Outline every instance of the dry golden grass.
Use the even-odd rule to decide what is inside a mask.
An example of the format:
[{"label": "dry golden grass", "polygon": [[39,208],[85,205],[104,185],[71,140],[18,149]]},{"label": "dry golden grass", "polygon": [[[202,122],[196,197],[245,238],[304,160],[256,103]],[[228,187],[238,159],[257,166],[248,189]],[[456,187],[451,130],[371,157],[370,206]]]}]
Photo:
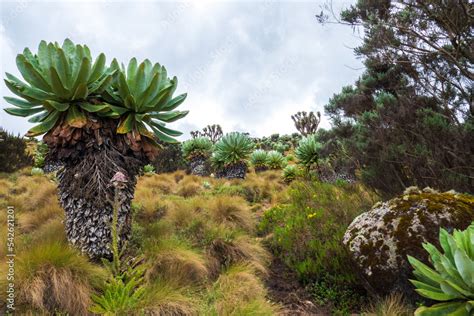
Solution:
[{"label": "dry golden grass", "polygon": [[[86,315],[89,306],[92,290],[106,277],[103,269],[91,263],[84,257],[64,243],[55,241],[49,242],[41,240],[30,247],[23,247],[16,257],[15,266],[15,281],[17,292],[17,304],[30,306],[43,312],[61,312],[73,315]],[[0,285],[4,286],[6,269],[2,269]],[[0,296],[4,296],[3,290]]]},{"label": "dry golden grass", "polygon": [[253,267],[258,274],[264,276],[268,273],[267,269],[271,256],[267,250],[261,246],[257,240],[247,235],[239,235],[231,240],[221,238],[217,238],[213,240],[208,250],[208,254],[210,258],[210,262],[214,264],[213,267],[212,275],[218,275],[223,267],[228,267],[234,264],[244,263]]},{"label": "dry golden grass", "polygon": [[176,194],[185,198],[187,198],[195,196],[199,194],[203,189],[201,184],[196,182],[192,180],[187,180],[188,178],[186,180],[182,180],[179,184],[177,189]]},{"label": "dry golden grass", "polygon": [[147,246],[147,257],[150,258],[151,265],[146,274],[147,280],[163,279],[177,285],[197,285],[202,284],[207,280],[209,273],[207,266],[206,260],[203,255],[196,250],[191,248],[186,244],[176,238],[170,237],[158,241],[153,245]]},{"label": "dry golden grass", "polygon": [[255,225],[255,221],[249,207],[244,199],[240,197],[221,195],[208,200],[203,206],[205,210],[216,223],[225,225],[231,228],[240,228],[250,232],[254,231]]},{"label": "dry golden grass", "polygon": [[44,176],[38,176],[34,177],[30,176],[20,176],[17,180],[11,187],[7,200],[10,205],[14,206],[17,212],[31,211],[35,211],[40,208],[48,207],[52,204],[57,204],[56,184]]},{"label": "dry golden grass", "polygon": [[168,281],[160,279],[156,279],[146,287],[145,299],[143,303],[143,306],[147,313],[147,315],[172,316],[194,316],[200,315],[197,295],[198,294],[186,287],[180,287]]},{"label": "dry golden grass", "polygon": [[414,310],[404,299],[402,295],[398,293],[395,293],[383,298],[369,306],[362,314],[363,315],[389,316],[406,316],[413,315]]},{"label": "dry golden grass", "polygon": [[230,266],[229,269],[219,276],[211,291],[210,295],[214,302],[214,308],[218,315],[275,315],[279,308],[274,304],[269,303],[266,299],[266,290],[260,279],[256,276],[253,267],[245,264]]}]

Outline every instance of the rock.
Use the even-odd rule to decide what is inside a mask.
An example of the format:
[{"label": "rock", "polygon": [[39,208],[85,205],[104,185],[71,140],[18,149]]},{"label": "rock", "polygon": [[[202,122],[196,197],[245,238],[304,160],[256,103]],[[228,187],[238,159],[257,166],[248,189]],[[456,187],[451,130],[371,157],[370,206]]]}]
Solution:
[{"label": "rock", "polygon": [[429,188],[421,190],[415,187],[409,187],[403,195],[383,203],[377,203],[371,210],[360,215],[350,224],[344,236],[343,241],[368,292],[377,295],[385,295],[395,292],[400,292],[413,301],[417,298],[412,285],[407,280],[412,277],[412,268],[406,259],[408,254],[428,264],[428,254],[422,247],[422,242],[429,242],[434,244],[439,248],[438,234],[441,226],[449,231],[456,229],[465,229],[474,219],[474,197],[452,191],[441,193]]}]

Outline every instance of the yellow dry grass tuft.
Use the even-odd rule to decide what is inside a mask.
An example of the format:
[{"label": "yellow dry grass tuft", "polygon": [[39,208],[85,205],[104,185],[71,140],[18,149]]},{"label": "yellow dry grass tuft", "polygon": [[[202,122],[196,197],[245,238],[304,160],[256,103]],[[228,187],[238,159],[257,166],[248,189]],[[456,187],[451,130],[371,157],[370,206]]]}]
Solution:
[{"label": "yellow dry grass tuft", "polygon": [[361,315],[391,316],[406,316],[413,315],[414,309],[406,302],[401,294],[397,293],[393,293],[393,294],[381,299],[374,303],[369,306]]},{"label": "yellow dry grass tuft", "polygon": [[147,280],[163,279],[177,285],[197,285],[202,284],[207,280],[209,273],[206,261],[203,255],[197,249],[192,249],[189,245],[174,237],[158,240],[154,245],[147,246],[147,256],[150,260],[151,265],[146,274]]},{"label": "yellow dry grass tuft", "polygon": [[180,287],[168,281],[157,279],[146,287],[144,305],[144,309],[147,315],[174,316],[190,316],[199,315],[199,307],[197,298],[197,293],[186,287]]},{"label": "yellow dry grass tuft", "polygon": [[231,228],[240,228],[250,232],[254,231],[255,225],[255,220],[246,202],[243,198],[235,196],[220,195],[208,200],[203,206],[212,219],[216,223],[225,225]]},{"label": "yellow dry grass tuft", "polygon": [[210,292],[210,297],[214,304],[214,310],[219,315],[275,315],[278,311],[278,306],[272,304],[266,300],[266,290],[260,279],[255,274],[254,267],[244,264],[230,266],[228,270],[221,274]]},{"label": "yellow dry grass tuft", "polygon": [[[29,248],[24,248],[16,255],[15,278],[18,293],[17,302],[20,306],[26,304],[42,311],[51,313],[59,312],[77,315],[87,314],[92,290],[106,277],[103,269],[91,263],[76,251],[65,244],[57,241],[49,242],[42,241]],[[1,280],[5,280],[4,275]]]}]

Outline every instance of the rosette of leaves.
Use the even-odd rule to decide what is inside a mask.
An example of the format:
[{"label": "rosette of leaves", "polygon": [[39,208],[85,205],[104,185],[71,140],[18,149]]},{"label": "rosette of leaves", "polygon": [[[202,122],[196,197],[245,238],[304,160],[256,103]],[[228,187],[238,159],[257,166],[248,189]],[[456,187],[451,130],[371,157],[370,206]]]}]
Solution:
[{"label": "rosette of leaves", "polygon": [[276,170],[281,169],[286,165],[286,161],[284,156],[279,152],[274,150],[271,151],[267,153],[267,163],[269,168],[272,169]]},{"label": "rosette of leaves", "polygon": [[209,138],[205,137],[197,137],[188,140],[182,143],[182,150],[183,156],[186,160],[190,161],[196,158],[200,157],[205,159],[209,158],[212,152],[213,143]]},{"label": "rosette of leaves", "polygon": [[432,243],[424,243],[423,247],[429,254],[433,268],[408,255],[408,260],[414,269],[413,273],[417,280],[410,280],[412,284],[416,287],[416,292],[422,296],[434,301],[440,301],[442,302],[429,307],[422,306],[416,310],[415,315],[455,315],[466,316],[471,315],[474,311],[474,222],[464,231],[455,230],[451,236],[445,229],[441,229],[439,235],[439,242],[444,253],[440,252]]},{"label": "rosette of leaves", "polygon": [[296,149],[295,154],[300,163],[304,166],[309,169],[314,165],[318,163],[318,160],[320,156],[320,151],[322,146],[316,139],[315,135],[311,135],[304,137],[300,140]]},{"label": "rosette of leaves", "polygon": [[30,117],[29,122],[39,123],[28,131],[27,136],[37,136],[48,132],[59,123],[64,122],[68,126],[81,128],[87,123],[86,113],[105,110],[105,106],[92,106],[87,100],[104,92],[111,82],[116,71],[105,66],[106,60],[105,55],[101,54],[94,60],[91,55],[89,48],[85,45],[75,45],[67,38],[61,47],[58,43],[47,43],[41,40],[37,54],[33,54],[28,48],[24,49],[23,54],[18,54],[16,58],[16,64],[25,81],[25,83],[11,74],[6,73],[5,83],[9,90],[22,99],[11,97],[4,97],[4,99],[15,107],[4,109],[8,114],[24,117]]},{"label": "rosette of leaves", "polygon": [[264,170],[268,169],[267,159],[268,155],[267,151],[260,149],[256,149],[250,156],[250,162],[254,168],[256,172],[264,171]]},{"label": "rosette of leaves", "polygon": [[283,170],[283,174],[282,176],[285,183],[290,183],[295,180],[298,176],[299,174],[299,170],[297,166],[295,165],[287,165]]},{"label": "rosette of leaves", "polygon": [[215,145],[212,160],[213,164],[219,169],[217,176],[222,176],[228,178],[244,178],[246,173],[247,168],[246,161],[254,148],[254,144],[248,136],[242,133],[236,132],[225,134]]},{"label": "rosette of leaves", "polygon": [[186,99],[187,93],[181,94],[173,98],[178,82],[177,77],[168,78],[166,68],[158,63],[153,64],[147,59],[138,65],[136,58],[132,58],[127,67],[119,65],[115,58],[112,63],[111,69],[117,70],[118,74],[111,84],[102,95],[107,104],[108,111],[100,114],[98,116],[116,118],[120,120],[117,129],[117,134],[128,134],[131,141],[143,136],[157,146],[156,139],[166,142],[174,143],[178,141],[172,137],[182,136],[182,132],[165,127],[166,123],[171,123],[186,116],[189,111],[178,111],[174,110]]}]

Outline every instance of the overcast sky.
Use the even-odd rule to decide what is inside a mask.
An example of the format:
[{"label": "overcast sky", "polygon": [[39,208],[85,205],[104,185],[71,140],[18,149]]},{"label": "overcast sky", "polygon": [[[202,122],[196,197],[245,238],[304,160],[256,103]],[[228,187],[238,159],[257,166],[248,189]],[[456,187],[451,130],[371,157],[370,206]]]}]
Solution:
[{"label": "overcast sky", "polygon": [[[33,1],[5,2],[1,0],[0,48],[1,54],[1,74],[8,72],[18,75],[14,57],[27,46],[35,53],[41,40],[62,42],[66,37],[89,46],[94,56],[101,52],[105,53],[109,62],[115,57],[126,64],[130,58],[147,59],[165,65],[169,75],[178,77],[179,81],[177,93],[188,92],[188,98],[180,107],[191,111],[187,117],[170,125],[185,132],[184,138],[188,138],[191,130],[200,129],[208,124],[219,123],[225,131],[245,131],[257,136],[296,132],[290,115],[300,110],[323,112],[323,107],[331,96],[344,86],[353,83],[361,73],[361,62],[354,57],[352,48],[358,45],[359,40],[350,27],[335,25],[319,25],[314,16],[321,11],[321,6],[326,0],[298,2],[288,1],[219,1],[200,0],[188,2],[129,1],[47,2]],[[0,125],[10,131],[25,133],[30,126],[26,119],[10,116],[1,110]],[[336,8],[349,6],[353,1],[333,0]],[[12,95],[2,82],[1,96]],[[321,126],[330,127],[325,117]],[[0,107],[8,106],[3,99]]]}]

